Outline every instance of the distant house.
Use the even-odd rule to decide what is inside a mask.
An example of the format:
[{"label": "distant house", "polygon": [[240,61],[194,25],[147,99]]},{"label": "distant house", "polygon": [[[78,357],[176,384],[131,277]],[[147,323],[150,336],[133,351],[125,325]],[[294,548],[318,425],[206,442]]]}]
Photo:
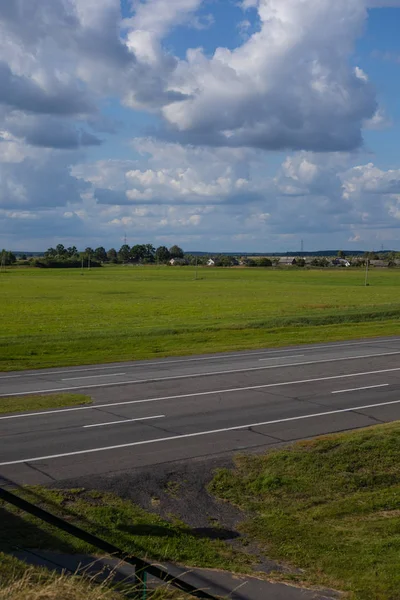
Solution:
[{"label": "distant house", "polygon": [[297,263],[296,257],[281,257],[279,261],[279,265],[296,265]]},{"label": "distant house", "polygon": [[215,262],[214,260],[210,258],[207,262],[207,266],[215,266]]},{"label": "distant house", "polygon": [[381,268],[389,267],[388,266],[388,262],[384,260],[378,259],[374,260],[370,260],[369,262],[370,266]]},{"label": "distant house", "polygon": [[339,266],[350,267],[351,265],[351,264],[347,259],[339,258],[335,258],[332,262],[333,265],[335,266]]},{"label": "distant house", "polygon": [[187,259],[183,258],[174,258],[170,260],[169,263],[172,266],[184,266],[189,264]]}]

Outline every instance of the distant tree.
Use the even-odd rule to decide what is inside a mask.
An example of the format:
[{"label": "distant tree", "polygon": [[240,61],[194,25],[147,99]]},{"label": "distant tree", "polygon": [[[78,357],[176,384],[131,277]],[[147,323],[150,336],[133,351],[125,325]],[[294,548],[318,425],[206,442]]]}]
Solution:
[{"label": "distant tree", "polygon": [[94,255],[95,259],[101,262],[103,262],[107,261],[107,253],[104,247],[99,247],[94,250]]},{"label": "distant tree", "polygon": [[13,253],[13,252],[3,249],[0,253],[0,264],[5,265],[11,265],[15,263],[16,261],[16,257]]},{"label": "distant tree", "polygon": [[146,255],[146,250],[145,245],[141,244],[137,244],[133,246],[132,247],[130,251],[130,258],[135,262],[141,262],[145,259]]},{"label": "distant tree", "polygon": [[114,264],[118,262],[118,256],[117,251],[113,248],[112,248],[108,250],[107,254],[107,258],[109,262],[114,263]]},{"label": "distant tree", "polygon": [[45,257],[48,258],[53,258],[57,256],[57,250],[54,248],[50,247],[44,254]]},{"label": "distant tree", "polygon": [[305,259],[303,258],[297,258],[296,261],[296,266],[299,267],[305,267],[306,263]]},{"label": "distant tree", "polygon": [[326,257],[322,257],[320,258],[315,258],[311,261],[311,265],[313,266],[320,267],[325,267],[329,266],[329,262],[327,258]]},{"label": "distant tree", "polygon": [[339,250],[337,255],[339,259],[340,258],[341,259],[345,259],[345,252],[343,250]]},{"label": "distant tree", "polygon": [[210,257],[206,257],[205,255],[199,255],[185,254],[185,259],[189,265],[195,266],[196,265],[201,266],[205,265]]},{"label": "distant tree", "polygon": [[143,246],[143,258],[144,262],[149,263],[150,263],[154,262],[156,250],[152,244],[146,244],[144,245]]},{"label": "distant tree", "polygon": [[183,258],[184,256],[184,252],[179,246],[175,245],[173,245],[169,250],[171,258]]},{"label": "distant tree", "polygon": [[156,249],[155,254],[157,261],[162,262],[167,262],[170,258],[170,253],[167,247],[165,246],[161,246]]},{"label": "distant tree", "polygon": [[27,260],[27,256],[26,254],[22,254],[20,257],[21,260]]},{"label": "distant tree", "polygon": [[85,256],[93,258],[94,256],[94,250],[90,247],[86,247],[84,251]]},{"label": "distant tree", "polygon": [[259,266],[262,267],[270,267],[272,266],[272,262],[269,258],[265,257],[261,257],[258,262]]},{"label": "distant tree", "polygon": [[61,258],[67,256],[67,251],[64,246],[63,244],[58,244],[56,247],[56,255]]},{"label": "distant tree", "polygon": [[214,258],[215,266],[222,267],[228,267],[232,266],[233,262],[232,261],[232,257],[225,255],[219,255]]},{"label": "distant tree", "polygon": [[79,253],[75,245],[71,247],[68,247],[66,250],[67,255],[71,258],[77,258],[79,255]]},{"label": "distant tree", "polygon": [[122,262],[127,262],[130,260],[131,256],[131,250],[129,246],[130,245],[125,244],[124,245],[123,244],[118,252],[118,259]]}]

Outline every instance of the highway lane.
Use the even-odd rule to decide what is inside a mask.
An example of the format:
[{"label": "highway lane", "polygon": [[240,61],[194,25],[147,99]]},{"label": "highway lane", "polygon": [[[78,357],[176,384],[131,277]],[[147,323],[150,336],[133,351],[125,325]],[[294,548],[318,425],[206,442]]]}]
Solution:
[{"label": "highway lane", "polygon": [[263,448],[296,439],[400,419],[400,337],[373,340],[225,354],[221,355],[60,369],[0,375],[0,395],[27,394],[52,389],[83,390],[94,398],[94,406],[0,416],[0,474],[20,483],[41,483],[94,474],[111,473],[166,462],[241,450]]}]

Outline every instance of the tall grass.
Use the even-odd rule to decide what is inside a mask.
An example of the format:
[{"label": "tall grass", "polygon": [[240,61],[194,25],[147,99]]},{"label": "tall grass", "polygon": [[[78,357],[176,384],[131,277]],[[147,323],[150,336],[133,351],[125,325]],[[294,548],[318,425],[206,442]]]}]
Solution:
[{"label": "tall grass", "polygon": [[[126,583],[122,585],[123,593],[118,591],[113,582],[114,573],[112,571],[100,582],[93,576],[89,576],[81,573],[71,574],[47,570],[46,568],[27,566],[22,562],[10,556],[0,553],[0,600],[124,600],[128,597],[134,598],[135,588],[133,584]],[[190,596],[165,585],[153,586],[148,589],[147,600],[190,600]]]}]

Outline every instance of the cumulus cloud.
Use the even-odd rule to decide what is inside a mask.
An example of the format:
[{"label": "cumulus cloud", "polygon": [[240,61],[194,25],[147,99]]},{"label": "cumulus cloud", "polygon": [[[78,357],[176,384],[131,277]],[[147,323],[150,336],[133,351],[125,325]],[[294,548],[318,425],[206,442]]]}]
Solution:
[{"label": "cumulus cloud", "polygon": [[376,123],[378,114],[374,90],[364,72],[358,67],[353,71],[348,63],[356,38],[362,31],[367,14],[365,0],[262,0],[242,3],[243,8],[257,10],[260,27],[235,49],[217,48],[210,58],[200,49],[188,49],[186,58],[180,60],[164,49],[163,40],[172,29],[180,25],[202,27],[212,23],[212,18],[201,16],[202,0],[152,0],[132,2],[131,16],[122,21],[119,0],[19,0],[11,4],[6,0],[0,0],[0,102],[12,110],[63,117],[59,135],[67,140],[59,144],[47,133],[26,138],[28,142],[72,148],[99,143],[84,127],[80,135],[73,126],[66,136],[65,116],[86,115],[88,126],[101,98],[117,95],[122,103],[131,108],[159,112],[165,120],[167,131],[164,136],[194,144],[271,149],[303,149],[315,151],[349,150],[362,145],[362,129],[365,122]]},{"label": "cumulus cloud", "polygon": [[134,57],[120,38],[119,27],[120,16],[119,3],[114,0],[100,0],[95,2],[78,0],[17,0],[11,3],[6,0],[0,0],[0,128],[22,138],[29,144],[46,147],[75,149],[80,146],[97,145],[101,142],[90,130],[93,124],[99,121],[98,104],[100,97],[116,83],[111,74],[116,71],[122,76],[123,70],[134,64]]},{"label": "cumulus cloud", "polygon": [[306,235],[316,239],[325,248],[328,239],[370,239],[377,229],[398,228],[400,215],[399,172],[380,170],[372,164],[348,166],[356,157],[346,153],[318,154],[304,151],[288,155],[277,170],[269,167],[262,151],[238,148],[195,148],[141,138],[134,140],[134,146],[141,156],[135,161],[103,161],[89,165],[82,164],[72,172],[91,185],[93,196],[97,201],[98,210],[109,217],[110,227],[117,228],[127,227],[137,235],[142,224],[158,239],[161,235],[185,235],[188,239],[211,236],[222,244],[236,243],[241,240],[259,244],[262,239],[293,239]]},{"label": "cumulus cloud", "polygon": [[372,162],[367,164],[355,167],[345,173],[344,180],[345,196],[348,197],[355,195],[359,196],[362,194],[378,194],[382,195],[391,194],[400,194],[400,169],[384,171],[375,166]]},{"label": "cumulus cloud", "polygon": [[94,106],[76,85],[75,88],[66,86],[59,82],[58,89],[52,89],[47,92],[36,83],[30,79],[13,73],[8,65],[4,61],[0,61],[0,103],[7,105],[15,109],[34,113],[57,114],[69,115],[78,114],[82,114],[94,111]]},{"label": "cumulus cloud", "polygon": [[[345,153],[319,154],[304,151],[287,155],[279,167],[268,164],[263,151],[244,148],[203,148],[183,146],[139,137],[133,142],[137,158],[130,160],[102,160],[90,163],[78,162],[68,170],[67,153],[61,153],[56,160],[53,151],[41,150],[41,166],[29,156],[12,158],[0,170],[0,207],[3,223],[10,223],[6,236],[17,230],[18,222],[24,232],[40,230],[48,224],[49,214],[58,221],[56,231],[77,243],[90,237],[94,243],[111,246],[121,244],[127,231],[130,243],[151,241],[156,244],[180,242],[187,249],[245,250],[296,249],[303,238],[310,247],[343,246],[349,240],[361,247],[377,245],[377,240],[400,240],[400,171],[381,169],[371,163],[357,163],[355,155]],[[1,144],[13,144],[16,140],[6,139]]]},{"label": "cumulus cloud", "polygon": [[[101,161],[95,166],[80,165],[71,169],[74,175],[92,183],[95,189],[95,196],[101,204],[183,204],[232,204],[246,202],[259,196],[259,190],[254,187],[249,159],[253,152],[249,150],[222,148],[216,149],[185,147],[179,144],[156,141],[148,138],[136,138],[133,143],[133,147],[143,158],[138,161]],[[258,164],[258,159],[254,158],[254,164]]]},{"label": "cumulus cloud", "polygon": [[[363,30],[370,6],[398,4],[393,0],[334,0],[243,0],[239,29],[243,33],[236,48],[220,47],[206,54],[201,48],[187,48],[186,56],[174,56],[168,36],[176,27],[201,28],[213,26],[213,18],[204,14],[204,0],[132,0],[130,16],[122,20],[119,0],[0,0],[0,206],[4,235],[50,230],[51,218],[56,222],[54,232],[68,237],[93,236],[93,242],[115,244],[127,227],[137,239],[189,243],[210,238],[218,249],[230,249],[232,243],[259,243],[268,239],[272,248],[278,240],[294,241],[301,231],[325,242],[324,234],[363,241],[363,231],[379,223],[384,228],[397,227],[400,216],[399,173],[379,169],[374,165],[358,161],[348,152],[362,146],[362,129],[380,129],[389,123],[382,108],[377,106],[373,84],[361,66],[350,67],[354,43]],[[133,110],[139,109],[156,115],[158,128],[153,137],[137,137],[125,155],[128,160],[107,160],[106,144],[102,160],[91,161],[82,152],[99,145],[117,130],[114,121],[102,113],[111,104],[112,115],[118,102]],[[287,154],[277,169],[266,150],[280,150]]]},{"label": "cumulus cloud", "polygon": [[[0,207],[4,209],[35,210],[40,210],[44,207],[53,207],[64,206],[71,202],[80,202],[82,193],[88,188],[88,184],[71,176],[68,166],[70,161],[70,156],[64,153],[54,154],[45,150],[40,151],[36,149],[34,155],[25,146],[11,139],[8,143],[16,144],[18,149],[13,148],[7,162],[3,160],[0,164]],[[3,146],[0,138],[0,153]],[[78,155],[74,158],[78,160]]]},{"label": "cumulus cloud", "polygon": [[139,1],[133,2],[134,16],[130,19],[125,19],[125,26],[130,28],[132,32],[137,31],[147,31],[152,33],[159,39],[172,28],[187,22],[195,13],[202,3],[202,0],[168,0],[168,3],[163,0],[148,0],[144,3]]},{"label": "cumulus cloud", "polygon": [[352,70],[347,62],[355,40],[362,30],[366,16],[364,0],[317,0],[259,0],[257,8],[262,27],[237,49],[218,48],[209,60],[200,49],[188,51],[186,60],[180,61],[170,80],[171,88],[190,97],[163,107],[163,115],[169,123],[180,131],[206,132],[206,139],[212,144],[235,146],[250,146],[268,149],[304,149],[318,151],[351,150],[362,143],[361,129],[364,121],[373,117],[377,108],[374,91],[361,69]]}]

